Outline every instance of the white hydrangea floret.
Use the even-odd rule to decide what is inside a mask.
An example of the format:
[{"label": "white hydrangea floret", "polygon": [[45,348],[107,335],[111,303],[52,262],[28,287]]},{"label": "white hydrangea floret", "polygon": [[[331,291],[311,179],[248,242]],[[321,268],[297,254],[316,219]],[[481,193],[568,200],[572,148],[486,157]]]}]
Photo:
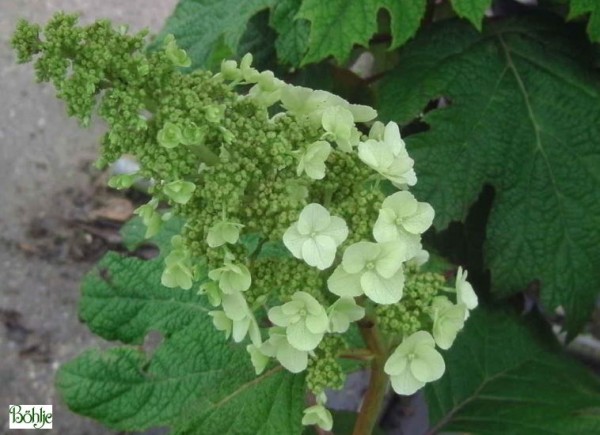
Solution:
[{"label": "white hydrangea floret", "polygon": [[370,299],[379,304],[388,304],[397,303],[402,297],[404,285],[404,275],[402,263],[408,259],[406,248],[401,242],[395,241],[384,243],[377,243],[362,241],[349,246],[345,251],[341,263],[335,270],[328,280],[328,287],[331,292],[341,297],[356,297],[364,293]]},{"label": "white hydrangea floret", "polygon": [[425,202],[419,202],[409,191],[401,191],[388,196],[382,203],[378,218],[373,228],[373,235],[376,241],[381,242],[385,242],[393,240],[402,240],[407,244],[415,247],[415,255],[420,246],[420,235],[426,231],[431,225],[435,214],[432,206]]},{"label": "white hydrangea floret", "polygon": [[465,313],[465,321],[469,315],[469,310],[475,309],[478,305],[478,299],[476,294],[473,289],[472,285],[467,281],[467,271],[462,269],[463,268],[459,266],[456,276],[455,288],[457,296],[457,303],[466,305],[467,310]]},{"label": "white hydrangea floret", "polygon": [[274,327],[269,329],[269,339],[260,346],[260,351],[267,356],[276,358],[282,366],[292,373],[298,373],[303,371],[307,368],[308,362],[308,351],[302,351],[297,349],[290,344],[287,338],[285,329],[281,327]]},{"label": "white hydrangea floret", "polygon": [[304,410],[304,415],[302,419],[302,424],[306,426],[315,425],[326,431],[330,431],[333,427],[333,418],[331,413],[324,405],[320,404],[316,404]]},{"label": "white hydrangea floret", "polygon": [[166,287],[171,288],[181,288],[188,291],[192,286],[193,282],[193,273],[191,265],[191,258],[189,252],[184,245],[182,236],[177,235],[172,237],[171,242],[172,249],[165,259],[165,267],[161,276],[161,284]]},{"label": "white hydrangea floret", "polygon": [[432,327],[433,336],[438,347],[445,350],[449,349],[452,345],[458,333],[464,326],[466,307],[462,304],[453,304],[446,296],[437,296],[434,299],[430,308],[430,316],[433,322],[433,329]]},{"label": "white hydrangea floret", "polygon": [[345,333],[349,328],[351,323],[363,318],[365,314],[365,309],[361,306],[357,304],[354,298],[343,297],[340,298],[331,305],[328,310],[329,322],[329,331],[335,333]]},{"label": "white hydrangea floret", "polygon": [[313,203],[306,206],[302,211],[297,222],[293,223],[283,235],[283,243],[295,257],[304,260],[308,265],[316,267],[322,271],[333,264],[337,247],[348,237],[348,227],[342,218],[330,215],[329,211],[319,204]]},{"label": "white hydrangea floret", "polygon": [[232,337],[235,342],[240,342],[248,335],[255,346],[261,346],[262,342],[259,326],[252,311],[248,305],[242,293],[239,292],[231,294],[222,294],[222,305],[225,315],[232,320]]},{"label": "white hydrangea floret", "polygon": [[401,138],[397,123],[391,122],[385,126],[383,141],[372,139],[359,143],[358,148],[358,155],[361,160],[380,174],[392,182],[397,188],[402,188],[415,185],[417,180],[413,167],[414,162],[408,155],[404,142]]},{"label": "white hydrangea floret", "polygon": [[226,258],[224,266],[210,271],[208,275],[210,279],[219,283],[219,288],[226,294],[245,291],[249,289],[252,281],[250,271],[244,264],[238,263],[234,263]]},{"label": "white hydrangea floret", "polygon": [[369,106],[352,104],[338,96],[323,90],[315,90],[300,86],[286,85],[281,90],[281,98],[282,106],[291,114],[298,118],[308,120],[315,127],[321,126],[324,111],[329,107],[338,106],[349,110],[355,122],[368,122],[376,118],[377,112]]},{"label": "white hydrangea floret", "polygon": [[240,234],[240,230],[244,226],[238,223],[225,221],[221,221],[212,226],[207,233],[207,244],[212,248],[218,247],[227,244],[225,243],[233,244],[237,243]]},{"label": "white hydrangea floret", "polygon": [[224,311],[220,311],[211,311],[208,313],[212,318],[213,324],[218,331],[222,331],[225,333],[225,337],[227,340],[231,336],[233,325],[233,321],[228,317]]},{"label": "white hydrangea floret", "polygon": [[246,348],[247,352],[249,353],[251,358],[251,362],[255,370],[256,375],[260,375],[264,370],[269,361],[269,356],[265,355],[261,350],[261,348],[264,344],[259,347],[253,344],[249,344]]},{"label": "white hydrangea floret", "polygon": [[411,395],[421,388],[427,383],[439,379],[443,374],[445,370],[445,363],[440,353],[435,350],[435,342],[433,337],[427,331],[419,331],[404,339],[388,359],[384,367],[384,371],[390,376],[391,383],[395,392],[401,395]]},{"label": "white hydrangea floret", "polygon": [[329,326],[329,320],[326,312],[323,306],[312,296],[305,292],[299,291],[292,296],[292,300],[281,306],[274,307],[269,310],[268,316],[272,323],[278,326],[286,328],[286,334],[288,342],[297,349],[303,351],[310,351],[315,349],[321,341]]},{"label": "white hydrangea floret", "polygon": [[357,145],[360,138],[360,134],[355,126],[353,116],[349,109],[339,106],[331,106],[324,110],[322,118],[322,128],[326,131],[325,138],[330,138],[338,144],[339,148],[343,151],[348,152],[352,152],[352,147]]},{"label": "white hydrangea floret", "polygon": [[297,175],[300,176],[303,172],[311,179],[319,180],[324,178],[326,169],[325,162],[329,156],[332,150],[331,146],[327,141],[323,141],[316,141],[309,145],[305,151],[301,156],[297,168]]}]

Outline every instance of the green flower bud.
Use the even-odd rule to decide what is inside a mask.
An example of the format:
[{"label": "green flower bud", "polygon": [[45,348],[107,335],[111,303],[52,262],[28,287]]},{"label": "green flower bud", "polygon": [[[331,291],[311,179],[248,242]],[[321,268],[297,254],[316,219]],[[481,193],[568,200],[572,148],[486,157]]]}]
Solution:
[{"label": "green flower bud", "polygon": [[163,192],[171,199],[175,202],[179,204],[186,204],[190,199],[192,195],[196,188],[195,183],[179,180],[178,181],[174,181],[164,185],[163,188]]},{"label": "green flower bud", "polygon": [[160,145],[168,149],[177,147],[184,142],[183,134],[181,128],[177,125],[167,121],[157,135],[157,140]]}]

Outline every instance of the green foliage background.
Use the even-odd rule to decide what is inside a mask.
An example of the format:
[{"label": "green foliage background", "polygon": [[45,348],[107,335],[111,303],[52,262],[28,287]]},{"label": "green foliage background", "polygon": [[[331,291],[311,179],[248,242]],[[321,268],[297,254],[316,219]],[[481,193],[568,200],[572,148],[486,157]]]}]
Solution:
[{"label": "green foliage background", "polygon": [[[537,7],[526,8],[505,0],[493,3],[509,12],[486,19],[492,0],[454,0],[436,5],[425,0],[224,0],[181,0],[157,41],[170,32],[189,53],[195,67],[217,69],[222,59],[252,51],[260,67],[270,68],[289,82],[331,90],[354,102],[373,104],[383,119],[399,122],[416,165],[418,199],[431,202],[436,211],[435,229],[430,236],[431,247],[469,269],[485,306],[476,311],[446,357],[447,375],[426,388],[433,433],[446,430],[485,434],[588,434],[600,432],[600,382],[562,352],[544,316],[563,306],[569,339],[584,331],[597,297],[600,282],[600,76],[595,68],[600,38],[600,3],[594,0],[540,1]],[[153,241],[161,248],[161,256],[148,262],[110,252],[84,282],[80,316],[95,334],[124,344],[104,351],[90,350],[61,368],[57,381],[66,402],[73,410],[120,430],[138,430],[154,426],[170,426],[176,433],[301,434],[300,418],[304,403],[303,378],[275,368],[256,378],[243,348],[229,344],[214,329],[202,301],[193,293],[160,286],[160,261],[168,251],[165,242],[177,228],[175,222]],[[526,316],[518,295],[539,288],[538,305]],[[153,352],[140,347],[149,331],[159,331],[164,339]],[[123,231],[131,249],[143,238],[135,220]],[[368,68],[355,65],[367,52],[373,60]]]}]

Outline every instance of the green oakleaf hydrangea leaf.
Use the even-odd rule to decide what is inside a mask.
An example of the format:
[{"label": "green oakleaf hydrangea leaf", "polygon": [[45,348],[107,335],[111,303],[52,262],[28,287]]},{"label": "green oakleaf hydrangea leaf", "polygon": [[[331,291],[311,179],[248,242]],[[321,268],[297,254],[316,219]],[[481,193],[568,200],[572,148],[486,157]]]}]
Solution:
[{"label": "green oakleaf hydrangea leaf", "polygon": [[593,42],[600,42],[600,3],[595,0],[570,0],[569,20],[589,13],[590,15],[587,28],[588,35]]},{"label": "green oakleaf hydrangea leaf", "polygon": [[169,17],[163,30],[157,39],[161,40],[168,34],[173,34],[179,47],[185,50],[192,61],[192,67],[194,68],[204,65],[211,57],[212,52],[215,48],[222,50],[224,45],[234,54],[238,52],[238,45],[247,27],[248,21],[258,12],[272,5],[275,0],[246,0],[242,2],[235,0],[181,0],[177,6],[171,17]]},{"label": "green oakleaf hydrangea leaf", "polygon": [[431,427],[429,434],[444,432],[495,435],[565,434],[580,435],[600,433],[600,380],[577,363],[561,353],[547,324],[531,313],[526,317],[518,317],[506,311],[478,308],[472,314],[450,350],[445,352],[446,372],[439,381],[429,384],[425,388]]},{"label": "green oakleaf hydrangea leaf", "polygon": [[[225,433],[234,425],[239,434],[301,434],[301,422],[304,405],[304,381],[302,376],[289,373],[278,366],[268,369],[257,378],[244,345],[235,346],[228,343],[222,333],[215,329],[205,299],[194,290],[167,289],[159,284],[166,250],[158,257],[147,262],[134,257],[125,257],[113,252],[107,254],[84,281],[80,314],[92,331],[107,339],[133,344],[141,344],[150,330],[163,334],[163,341],[151,355],[138,347],[122,346],[103,351],[90,350],[64,365],[57,375],[57,385],[66,404],[75,412],[93,418],[114,429],[126,431],[142,430],[154,426],[170,426],[175,433]],[[143,234],[136,220],[125,228],[128,243],[133,246],[139,243]],[[174,230],[176,219],[170,219],[163,228],[167,234],[160,234],[150,241],[164,248]]]},{"label": "green oakleaf hydrangea leaf", "polygon": [[317,0],[304,0],[297,16],[309,20],[311,23],[308,52],[301,63],[306,64],[316,62],[331,55],[340,62],[346,61],[352,49],[355,44],[367,46],[370,39],[377,31],[377,13],[382,8],[386,9],[391,17],[392,49],[401,45],[413,36],[418,29],[426,7],[426,0],[369,0],[361,1],[331,0],[327,1]]},{"label": "green oakleaf hydrangea leaf", "polygon": [[486,10],[490,8],[493,0],[451,0],[452,7],[459,16],[467,19],[479,30],[481,30],[481,26]]},{"label": "green oakleaf hydrangea leaf", "polygon": [[567,329],[572,337],[588,319],[600,286],[600,194],[600,145],[596,139],[600,134],[600,88],[598,79],[578,58],[586,42],[569,39],[557,31],[561,21],[545,17],[504,21],[485,28],[482,35],[465,23],[453,21],[438,25],[406,47],[399,62],[400,67],[383,83],[380,92],[380,114],[405,123],[418,115],[431,99],[444,95],[451,105],[430,112],[422,117],[430,130],[407,138],[407,142],[419,179],[415,189],[415,196],[431,203],[436,211],[434,226],[443,230],[452,220],[463,220],[485,184],[493,185],[496,191],[488,223],[484,257],[491,270],[493,292],[502,297],[523,290],[537,279],[541,286],[541,302],[550,310],[562,304],[567,314]]},{"label": "green oakleaf hydrangea leaf", "polygon": [[281,62],[296,66],[300,64],[308,48],[308,41],[310,29],[310,24],[307,20],[296,18],[298,12],[303,0],[279,0],[271,10],[270,19],[270,26],[277,31],[278,35],[275,44],[278,60]]}]

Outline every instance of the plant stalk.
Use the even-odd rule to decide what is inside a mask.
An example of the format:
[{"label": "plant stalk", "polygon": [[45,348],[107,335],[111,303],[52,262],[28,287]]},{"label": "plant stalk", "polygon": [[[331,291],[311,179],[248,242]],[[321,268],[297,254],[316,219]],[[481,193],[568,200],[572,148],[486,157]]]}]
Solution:
[{"label": "plant stalk", "polygon": [[366,318],[358,324],[362,336],[367,346],[371,351],[373,355],[371,362],[369,386],[363,399],[363,403],[361,408],[354,428],[353,435],[371,435],[378,421],[384,399],[387,389],[389,378],[384,371],[384,367],[387,357],[387,350],[383,343],[376,324],[372,319]]}]

